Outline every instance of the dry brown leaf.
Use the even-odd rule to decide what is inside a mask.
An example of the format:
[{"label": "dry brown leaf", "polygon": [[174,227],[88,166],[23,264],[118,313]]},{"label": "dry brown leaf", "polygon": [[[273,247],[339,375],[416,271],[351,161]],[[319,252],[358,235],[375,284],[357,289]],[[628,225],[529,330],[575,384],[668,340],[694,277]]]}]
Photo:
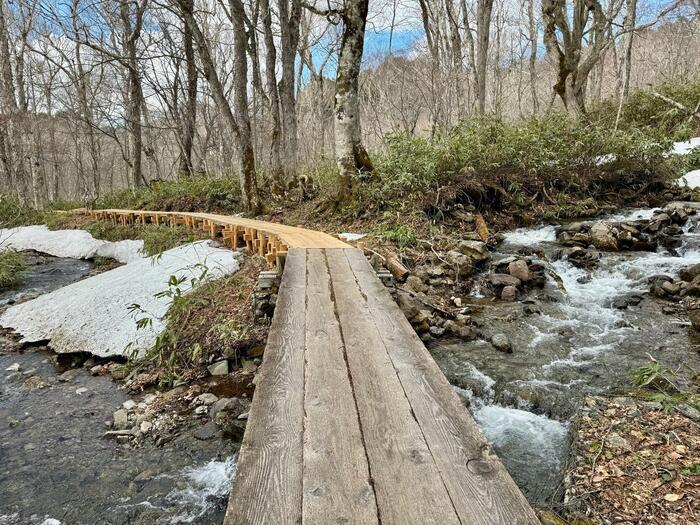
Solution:
[{"label": "dry brown leaf", "polygon": [[671,493],[669,493],[664,496],[665,501],[674,502],[680,500],[683,496],[683,494]]}]

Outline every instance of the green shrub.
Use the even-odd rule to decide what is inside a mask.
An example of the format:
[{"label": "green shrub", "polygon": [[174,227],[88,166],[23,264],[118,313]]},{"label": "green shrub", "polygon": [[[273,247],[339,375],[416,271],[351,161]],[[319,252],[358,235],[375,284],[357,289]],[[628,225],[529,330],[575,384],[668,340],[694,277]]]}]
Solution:
[{"label": "green shrub", "polygon": [[424,210],[457,200],[478,206],[498,206],[499,201],[521,205],[527,204],[530,198],[551,201],[560,191],[582,199],[598,193],[603,189],[615,191],[619,187],[638,187],[658,178],[669,177],[676,173],[664,155],[671,142],[651,139],[639,130],[615,130],[576,120],[564,114],[551,114],[543,117],[534,117],[519,123],[509,123],[494,119],[472,120],[463,123],[451,131],[438,133],[433,140],[397,135],[387,137],[383,149],[374,156],[375,169],[374,180],[358,186],[358,201],[361,206],[410,208],[417,204]]},{"label": "green shrub", "polygon": [[[633,92],[623,104],[618,128],[627,130],[634,129],[643,131],[647,136],[669,138],[676,140],[686,140],[692,137],[700,135],[700,122],[696,119],[689,119],[689,113],[684,111],[654,95],[653,91],[659,93],[683,105],[691,110],[695,108],[700,100],[700,82],[679,84],[668,83],[655,87],[651,90],[642,90]],[[601,127],[614,128],[617,115],[617,103],[611,100],[591,109],[590,114],[591,119],[597,121]]]},{"label": "green shrub", "polygon": [[382,237],[385,239],[396,243],[400,249],[416,245],[417,239],[415,232],[409,227],[405,225],[399,225],[388,229],[383,232]]},{"label": "green shrub", "polygon": [[23,282],[26,265],[25,260],[22,254],[11,249],[0,251],[0,292],[17,286]]},{"label": "green shrub", "polygon": [[700,147],[696,147],[689,153],[685,156],[686,170],[689,171],[696,170],[700,169]]},{"label": "green shrub", "polygon": [[106,195],[97,200],[94,207],[98,209],[145,209],[161,211],[200,211],[228,213],[240,211],[240,185],[238,177],[217,178],[205,176],[196,176],[172,181],[153,181],[149,185],[135,191],[129,190],[117,190]]},{"label": "green shrub", "polygon": [[44,216],[43,212],[37,210],[20,202],[17,197],[0,194],[0,228],[10,228],[29,225],[40,224],[44,224]]},{"label": "green shrub", "polygon": [[84,227],[94,238],[114,242],[125,240],[143,239],[144,243],[144,253],[149,256],[157,255],[171,248],[198,240],[208,238],[207,233],[199,230],[191,230],[181,226],[172,227],[165,225],[148,224],[144,225],[125,225],[115,224],[109,221],[95,221],[88,224]]}]

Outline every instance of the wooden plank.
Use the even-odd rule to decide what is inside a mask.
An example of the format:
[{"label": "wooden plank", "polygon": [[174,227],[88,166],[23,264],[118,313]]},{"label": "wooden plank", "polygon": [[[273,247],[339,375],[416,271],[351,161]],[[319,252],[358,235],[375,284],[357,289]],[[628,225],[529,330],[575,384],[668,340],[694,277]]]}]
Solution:
[{"label": "wooden plank", "polygon": [[443,479],[462,524],[535,524],[539,522],[526,500],[488,444],[470,415],[437,365],[363,255],[359,250],[344,250],[386,348]]},{"label": "wooden plank", "polygon": [[371,483],[356,407],[344,354],[344,347],[339,324],[334,312],[329,275],[324,254],[320,249],[307,251],[306,326],[305,412],[304,429],[303,522],[311,524],[351,523],[371,525],[378,522],[376,503]]},{"label": "wooden plank", "polygon": [[350,267],[343,250],[327,250],[326,253],[336,305],[336,314],[340,321],[352,383],[375,491],[381,524],[458,524],[459,521],[420,428],[412,414],[410,406]]},{"label": "wooden plank", "polygon": [[302,498],[302,452],[304,388],[305,289],[306,261],[305,250],[290,251],[286,265],[288,269],[283,276],[261,370],[256,380],[257,385],[239,456],[237,471],[224,524],[229,525],[256,524],[298,524],[301,520]]}]

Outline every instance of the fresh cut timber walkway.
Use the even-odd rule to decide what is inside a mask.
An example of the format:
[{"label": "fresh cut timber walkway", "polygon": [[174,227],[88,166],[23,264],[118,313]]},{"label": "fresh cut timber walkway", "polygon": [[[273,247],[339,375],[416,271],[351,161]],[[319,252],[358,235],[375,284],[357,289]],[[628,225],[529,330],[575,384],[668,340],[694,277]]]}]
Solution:
[{"label": "fresh cut timber walkway", "polygon": [[[256,229],[240,240],[252,248],[262,252],[264,244],[250,246],[250,240],[275,238],[286,261],[261,370],[256,378],[256,386],[224,524],[536,524],[540,521],[486,441],[469,413],[360,250],[352,248],[329,235],[265,222],[209,214],[180,214],[175,212],[164,216],[175,224],[213,228],[225,238],[232,225]],[[133,212],[128,210],[89,211],[94,216],[129,221],[159,222],[157,212]],[[275,248],[266,240],[265,249]]]}]

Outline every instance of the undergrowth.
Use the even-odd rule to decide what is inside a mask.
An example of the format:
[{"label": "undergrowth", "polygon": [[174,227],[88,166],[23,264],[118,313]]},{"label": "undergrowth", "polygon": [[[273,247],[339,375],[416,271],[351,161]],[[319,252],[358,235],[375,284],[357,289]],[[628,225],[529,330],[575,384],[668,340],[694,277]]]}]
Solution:
[{"label": "undergrowth", "polygon": [[23,282],[24,274],[26,267],[25,259],[21,253],[11,249],[7,249],[0,251],[0,291],[4,291],[15,287],[19,285]]},{"label": "undergrowth", "polygon": [[[205,367],[213,361],[226,358],[235,366],[250,348],[263,345],[266,338],[267,329],[264,325],[254,322],[252,295],[259,271],[264,267],[264,259],[257,257],[245,258],[242,269],[232,275],[217,279],[211,279],[206,268],[202,267],[200,273],[195,279],[196,288],[186,293],[181,292],[182,281],[173,276],[161,295],[168,297],[172,302],[164,318],[166,327],[144,356],[132,359],[129,364],[131,370],[151,373],[153,380],[165,386],[186,375],[198,374],[205,375]],[[137,304],[131,309],[135,313],[137,325],[145,326],[153,322],[147,312],[141,312]]]}]

